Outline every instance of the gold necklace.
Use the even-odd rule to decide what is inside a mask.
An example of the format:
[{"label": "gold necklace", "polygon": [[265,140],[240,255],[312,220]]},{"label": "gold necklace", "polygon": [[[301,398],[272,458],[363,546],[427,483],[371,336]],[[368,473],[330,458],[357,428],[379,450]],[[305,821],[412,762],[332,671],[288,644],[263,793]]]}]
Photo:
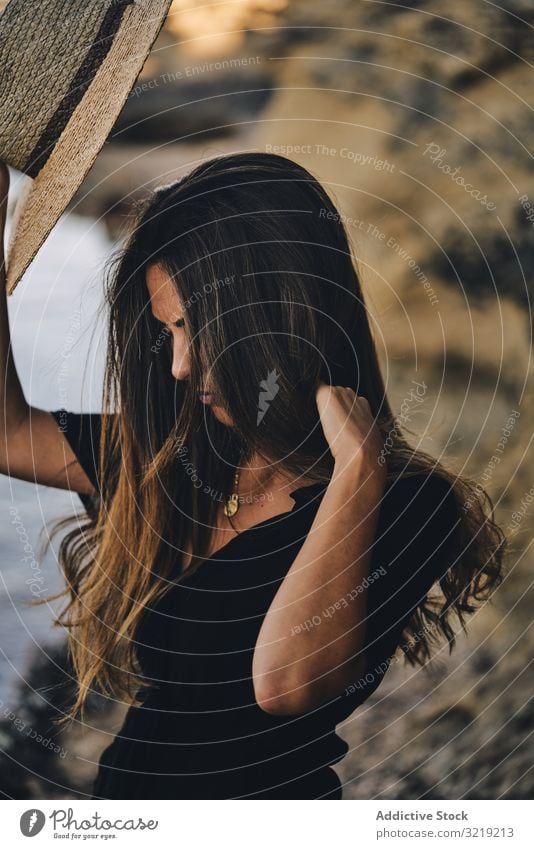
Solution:
[{"label": "gold necklace", "polygon": [[233,485],[234,492],[227,496],[224,506],[224,514],[229,518],[235,515],[239,508],[239,497],[238,493],[239,471],[236,469],[234,476],[234,487]]},{"label": "gold necklace", "polygon": [[224,514],[229,518],[233,517],[237,512],[240,506],[239,499],[238,488],[240,475],[239,470],[236,469],[234,476],[233,492],[229,495],[226,498],[224,506]]}]

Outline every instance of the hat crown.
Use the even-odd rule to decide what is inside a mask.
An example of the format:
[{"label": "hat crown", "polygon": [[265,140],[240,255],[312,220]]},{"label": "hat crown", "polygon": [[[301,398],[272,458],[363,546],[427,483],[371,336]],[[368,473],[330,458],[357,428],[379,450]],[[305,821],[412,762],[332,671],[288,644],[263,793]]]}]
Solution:
[{"label": "hat crown", "polygon": [[89,87],[96,71],[111,46],[125,9],[136,0],[31,0],[10,0],[0,16],[0,137],[0,159],[33,177],[41,170],[76,107]]},{"label": "hat crown", "polygon": [[7,292],[12,293],[26,270],[80,187],[112,130],[170,9],[172,0],[12,0],[0,0],[0,159],[35,179],[25,181],[14,211],[7,255]]}]

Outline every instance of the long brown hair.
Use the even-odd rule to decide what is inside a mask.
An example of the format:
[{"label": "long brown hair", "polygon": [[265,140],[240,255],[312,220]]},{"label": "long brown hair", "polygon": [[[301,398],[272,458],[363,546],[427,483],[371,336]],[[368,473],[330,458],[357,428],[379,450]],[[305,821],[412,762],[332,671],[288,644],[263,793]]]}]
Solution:
[{"label": "long brown hair", "polygon": [[[325,190],[307,170],[285,158],[257,152],[222,156],[201,165],[184,178],[152,193],[137,209],[124,245],[110,258],[105,277],[109,327],[100,448],[100,496],[98,509],[62,539],[58,555],[67,581],[68,601],[57,622],[67,627],[78,692],[70,716],[75,716],[93,686],[110,696],[131,699],[143,684],[135,649],[137,630],[144,614],[174,581],[198,567],[210,543],[206,529],[214,526],[219,494],[229,492],[234,464],[255,454],[279,459],[280,469],[327,484],[334,464],[320,425],[314,396],[319,381],[350,387],[367,398],[387,446],[387,480],[429,471],[449,481],[461,516],[448,552],[439,595],[422,601],[404,631],[402,649],[408,662],[424,664],[441,635],[454,645],[453,616],[461,622],[501,581],[505,537],[495,521],[490,496],[472,482],[449,471],[428,454],[410,447],[388,402],[356,266],[341,218]],[[146,281],[147,266],[158,263],[172,278],[184,308],[191,367],[187,382],[172,378],[169,337],[152,316]],[[236,426],[229,428],[217,421],[197,400],[207,368]],[[262,382],[274,379],[278,387],[263,421],[259,423],[258,400]],[[191,565],[184,569],[186,541],[194,555]]]}]

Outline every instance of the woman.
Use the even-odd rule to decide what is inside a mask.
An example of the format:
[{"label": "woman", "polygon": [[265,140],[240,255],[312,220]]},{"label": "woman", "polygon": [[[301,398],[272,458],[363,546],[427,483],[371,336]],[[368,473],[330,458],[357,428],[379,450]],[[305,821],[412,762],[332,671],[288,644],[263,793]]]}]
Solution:
[{"label": "woman", "polygon": [[124,723],[101,759],[92,798],[342,798],[341,783],[332,767],[348,750],[334,728],[376,689],[397,649],[411,664],[424,664],[443,635],[454,645],[453,616],[460,621],[502,580],[503,533],[493,521],[491,502],[481,488],[446,471],[438,461],[408,445],[387,401],[362,292],[341,218],[324,190],[309,172],[284,157],[246,152],[214,159],[154,193],[140,206],[124,246],[111,258],[105,277],[110,326],[102,415],[33,409],[26,404],[11,357],[5,310],[2,319],[5,434],[3,470],[11,475],[79,492],[88,516],[64,537],[59,551],[69,599],[59,621],[67,627],[78,689],[70,716],[77,716],[93,687],[130,706]]}]

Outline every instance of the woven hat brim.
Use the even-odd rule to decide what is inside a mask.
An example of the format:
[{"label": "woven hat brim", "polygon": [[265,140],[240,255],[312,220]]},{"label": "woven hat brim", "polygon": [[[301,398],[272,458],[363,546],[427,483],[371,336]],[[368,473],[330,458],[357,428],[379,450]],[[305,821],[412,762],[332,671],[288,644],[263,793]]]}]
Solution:
[{"label": "woven hat brim", "polygon": [[37,176],[25,186],[15,210],[7,256],[6,289],[11,294],[80,186],[105,142],[121,111],[168,14],[172,0],[144,0],[128,7],[108,53],[98,70],[92,83],[76,108],[47,161]]}]

